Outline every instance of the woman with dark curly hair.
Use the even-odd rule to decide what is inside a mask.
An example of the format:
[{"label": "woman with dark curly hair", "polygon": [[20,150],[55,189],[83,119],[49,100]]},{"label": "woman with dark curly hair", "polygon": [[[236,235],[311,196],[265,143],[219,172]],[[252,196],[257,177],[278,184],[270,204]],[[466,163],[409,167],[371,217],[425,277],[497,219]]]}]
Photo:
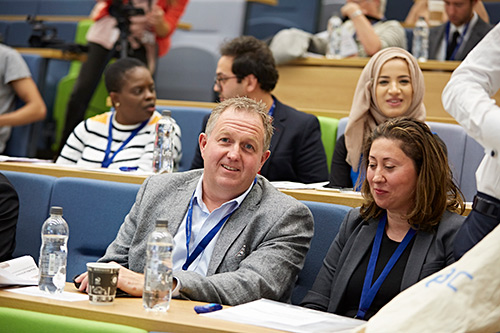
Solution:
[{"label": "woman with dark curly hair", "polygon": [[362,206],[349,212],[341,225],[340,230],[329,250],[313,286],[304,299],[302,305],[310,308],[367,320],[401,291],[454,262],[453,241],[464,219],[460,214],[464,211],[463,195],[453,180],[446,153],[443,146],[424,122],[408,118],[395,118],[376,127],[365,143],[362,154],[363,159],[360,167],[365,177],[361,191],[365,200]]}]

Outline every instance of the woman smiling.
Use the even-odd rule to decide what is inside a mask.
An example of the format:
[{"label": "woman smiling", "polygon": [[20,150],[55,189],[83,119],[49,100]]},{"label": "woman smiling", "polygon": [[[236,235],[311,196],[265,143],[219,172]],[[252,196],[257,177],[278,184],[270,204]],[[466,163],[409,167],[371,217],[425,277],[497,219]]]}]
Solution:
[{"label": "woman smiling", "polygon": [[340,136],[336,143],[332,160],[329,187],[353,188],[363,180],[358,181],[362,146],[364,141],[375,127],[388,119],[404,116],[424,121],[426,114],[423,99],[425,89],[423,75],[415,58],[409,53],[403,49],[395,47],[390,47],[377,52],[370,60],[361,73],[354,96],[349,118],[344,135]]},{"label": "woman smiling", "polygon": [[310,308],[367,320],[401,291],[454,262],[453,241],[464,219],[457,212],[464,213],[463,195],[453,181],[446,154],[441,144],[425,123],[407,118],[398,118],[386,122],[375,128],[364,146],[361,168],[367,173],[361,189],[365,201],[362,207],[351,210],[344,220],[337,235],[328,252],[313,286],[304,299],[302,305]]}]

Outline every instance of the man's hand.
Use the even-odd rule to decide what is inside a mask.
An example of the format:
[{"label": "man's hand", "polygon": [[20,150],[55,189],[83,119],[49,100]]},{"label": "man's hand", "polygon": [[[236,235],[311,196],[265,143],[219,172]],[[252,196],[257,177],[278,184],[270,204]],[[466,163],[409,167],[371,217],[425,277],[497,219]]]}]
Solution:
[{"label": "man's hand", "polygon": [[349,17],[354,13],[359,10],[361,10],[361,8],[357,3],[351,2],[349,2],[340,8],[341,14],[343,17],[351,18]]},{"label": "man's hand", "polygon": [[[122,266],[119,271],[117,288],[133,296],[142,297],[143,288],[144,284],[144,274],[137,273],[130,270]],[[75,278],[75,283],[80,283],[80,287],[77,289],[81,292],[88,292],[88,274],[89,273],[85,272]]]}]

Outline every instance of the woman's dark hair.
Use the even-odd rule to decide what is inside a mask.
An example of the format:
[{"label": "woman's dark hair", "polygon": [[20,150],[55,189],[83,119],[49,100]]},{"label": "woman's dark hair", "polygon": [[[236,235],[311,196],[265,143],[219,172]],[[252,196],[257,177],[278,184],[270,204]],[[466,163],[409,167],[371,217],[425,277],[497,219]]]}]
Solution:
[{"label": "woman's dark hair", "polygon": [[108,66],[104,74],[105,78],[105,83],[108,93],[115,92],[120,92],[123,85],[123,82],[128,71],[137,67],[143,67],[147,69],[147,67],[144,63],[137,59],[133,58],[122,58],[109,65]]},{"label": "woman's dark hair", "polygon": [[[465,211],[463,194],[454,182],[452,172],[449,166],[446,152],[442,144],[430,130],[424,122],[408,118],[397,118],[388,120],[375,128],[365,143],[363,151],[363,158],[362,165],[365,172],[368,166],[368,159],[372,144],[376,139],[383,138],[393,140],[406,155],[413,160],[417,174],[415,193],[415,201],[412,209],[407,215],[408,223],[415,229],[429,231],[438,225],[445,210],[455,211],[461,214]],[[361,191],[365,200],[361,208],[361,215],[366,219],[375,218],[381,215],[383,209],[377,206],[371,193],[369,183],[365,178]]]}]

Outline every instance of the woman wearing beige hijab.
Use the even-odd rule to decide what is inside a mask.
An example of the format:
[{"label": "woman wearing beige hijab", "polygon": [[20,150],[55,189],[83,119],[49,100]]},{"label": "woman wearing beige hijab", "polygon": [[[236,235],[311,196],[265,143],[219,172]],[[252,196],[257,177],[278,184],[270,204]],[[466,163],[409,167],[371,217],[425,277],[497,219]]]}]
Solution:
[{"label": "woman wearing beige hijab", "polygon": [[352,188],[362,183],[362,179],[358,182],[361,153],[364,140],[376,126],[384,122],[388,119],[404,116],[424,121],[426,114],[423,99],[425,90],[423,75],[415,58],[405,50],[397,47],[391,47],[379,51],[372,57],[364,68],[358,81],[345,133],[337,140],[332,161],[329,187]]}]

